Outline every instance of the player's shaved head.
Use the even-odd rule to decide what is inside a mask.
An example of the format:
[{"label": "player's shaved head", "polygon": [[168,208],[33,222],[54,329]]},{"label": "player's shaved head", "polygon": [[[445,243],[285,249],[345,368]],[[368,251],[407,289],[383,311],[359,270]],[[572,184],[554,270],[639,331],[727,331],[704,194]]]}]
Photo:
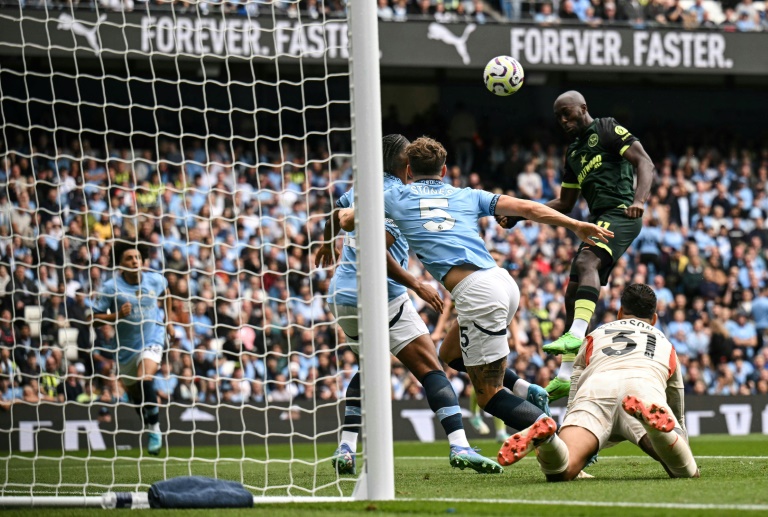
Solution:
[{"label": "player's shaved head", "polygon": [[626,287],[621,297],[621,310],[624,317],[634,316],[642,319],[653,320],[655,313],[656,315],[657,298],[652,288],[646,284],[632,284]]},{"label": "player's shaved head", "polygon": [[580,92],[573,90],[565,92],[556,98],[555,105],[556,110],[558,105],[578,106],[582,105],[586,105],[586,100]]},{"label": "player's shaved head", "polygon": [[586,102],[582,94],[574,90],[565,92],[556,98],[553,109],[556,120],[563,130],[572,137],[578,136],[585,128],[591,124],[593,120],[588,112]]}]

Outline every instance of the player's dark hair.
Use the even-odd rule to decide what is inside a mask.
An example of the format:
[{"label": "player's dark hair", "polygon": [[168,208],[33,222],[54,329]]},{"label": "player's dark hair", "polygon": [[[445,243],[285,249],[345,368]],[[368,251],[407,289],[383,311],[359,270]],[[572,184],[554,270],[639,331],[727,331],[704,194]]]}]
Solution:
[{"label": "player's dark hair", "polygon": [[140,243],[118,240],[113,245],[113,266],[117,266],[121,262],[125,252],[131,250],[138,250],[143,261],[147,256],[146,246]]},{"label": "player's dark hair", "polygon": [[621,298],[621,305],[624,316],[634,316],[645,319],[652,319],[656,311],[657,299],[655,294],[651,287],[646,284],[632,284],[624,289]]},{"label": "player's dark hair", "polygon": [[410,142],[407,138],[399,134],[391,134],[383,137],[383,163],[384,171],[388,173],[393,174],[406,167],[407,159],[402,155],[403,151]]},{"label": "player's dark hair", "polygon": [[406,152],[410,166],[414,176],[425,176],[438,175],[446,161],[447,152],[443,146],[437,141],[428,137],[421,137],[407,145]]}]

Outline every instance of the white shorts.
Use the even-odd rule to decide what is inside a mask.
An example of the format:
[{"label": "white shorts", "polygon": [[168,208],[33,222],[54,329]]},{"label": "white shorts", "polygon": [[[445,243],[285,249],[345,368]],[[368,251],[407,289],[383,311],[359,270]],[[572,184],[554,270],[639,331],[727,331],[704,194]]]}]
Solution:
[{"label": "white shorts", "polygon": [[636,445],[646,433],[645,427],[635,418],[626,413],[621,406],[625,395],[635,395],[646,403],[655,403],[663,406],[667,406],[664,388],[658,385],[658,380],[649,376],[628,378],[619,376],[616,371],[593,374],[584,386],[580,386],[561,427],[576,426],[589,430],[598,440],[600,449],[627,440]]},{"label": "white shorts", "polygon": [[[404,294],[389,302],[388,309],[390,350],[393,355],[397,355],[409,344],[421,335],[428,334],[428,329],[415,309],[407,293]],[[344,332],[350,345],[357,345],[359,341],[358,314],[358,308],[354,306],[331,304],[332,309],[337,319],[338,324]],[[352,346],[353,350],[358,353],[357,346]]]},{"label": "white shorts", "polygon": [[117,377],[122,381],[123,385],[127,387],[132,385],[139,381],[138,376],[138,369],[140,364],[146,359],[154,362],[160,364],[162,360],[163,345],[156,344],[147,346],[133,354],[131,358],[124,362],[118,363]]},{"label": "white shorts", "polygon": [[465,366],[475,366],[488,364],[508,356],[510,352],[507,337],[507,329],[513,318],[519,304],[520,292],[516,283],[505,269],[496,267],[490,269],[474,272],[459,283],[451,293],[457,310],[460,333],[460,343]]}]

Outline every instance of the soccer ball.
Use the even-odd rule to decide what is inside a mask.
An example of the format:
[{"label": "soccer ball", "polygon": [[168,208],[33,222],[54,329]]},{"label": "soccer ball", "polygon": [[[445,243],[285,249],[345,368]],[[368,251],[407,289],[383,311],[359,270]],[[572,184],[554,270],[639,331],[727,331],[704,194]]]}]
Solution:
[{"label": "soccer ball", "polygon": [[509,56],[497,56],[489,61],[486,66],[483,74],[484,82],[488,90],[498,96],[508,96],[517,92],[522,86],[524,82],[524,72],[521,64],[515,59]]}]

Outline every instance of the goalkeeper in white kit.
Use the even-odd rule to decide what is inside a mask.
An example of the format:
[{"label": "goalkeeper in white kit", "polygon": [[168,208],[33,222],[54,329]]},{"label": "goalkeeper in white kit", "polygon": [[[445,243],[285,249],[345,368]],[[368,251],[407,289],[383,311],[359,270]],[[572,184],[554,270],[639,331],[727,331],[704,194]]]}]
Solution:
[{"label": "goalkeeper in white kit", "polygon": [[699,477],[699,471],[688,443],[684,423],[684,385],[675,350],[667,338],[653,326],[656,321],[656,295],[647,284],[634,284],[627,287],[621,297],[621,307],[616,321],[601,326],[588,335],[575,360],[567,412],[558,435],[559,439],[539,444],[528,438],[529,430],[525,430],[510,438],[505,456],[513,464],[536,447],[538,461],[548,481],[567,481],[575,478],[593,455],[606,446],[628,439],[662,464],[670,477],[681,478]]}]

